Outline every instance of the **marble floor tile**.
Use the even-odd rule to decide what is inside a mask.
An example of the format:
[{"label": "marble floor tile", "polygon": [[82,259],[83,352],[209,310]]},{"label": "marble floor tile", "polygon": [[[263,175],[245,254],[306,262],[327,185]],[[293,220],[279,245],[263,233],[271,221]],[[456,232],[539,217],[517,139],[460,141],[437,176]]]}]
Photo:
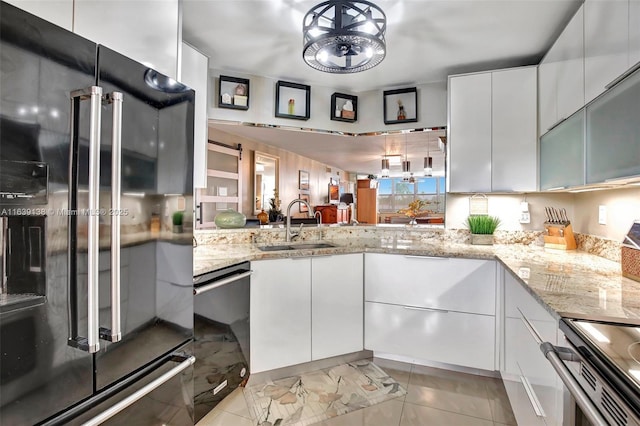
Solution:
[{"label": "marble floor tile", "polygon": [[490,420],[483,419],[428,407],[408,403],[404,403],[400,426],[423,426],[427,425],[438,426],[494,426],[494,423]]},{"label": "marble floor tile", "polygon": [[233,414],[252,420],[252,416],[249,410],[245,397],[243,390],[245,388],[237,388],[232,392],[216,406],[217,409]]},{"label": "marble floor tile", "polygon": [[400,397],[397,399],[391,400],[339,416],[314,424],[314,426],[396,426],[400,424],[400,420],[403,408],[403,403]]},{"label": "marble floor tile", "polygon": [[489,420],[493,420],[487,388],[483,378],[468,374],[420,366],[414,366],[407,389],[407,395],[405,399],[407,403],[416,404],[461,414],[469,415]]},{"label": "marble floor tile", "polygon": [[206,415],[198,422],[196,426],[255,426],[255,422],[249,419],[230,413],[221,410],[215,409]]}]

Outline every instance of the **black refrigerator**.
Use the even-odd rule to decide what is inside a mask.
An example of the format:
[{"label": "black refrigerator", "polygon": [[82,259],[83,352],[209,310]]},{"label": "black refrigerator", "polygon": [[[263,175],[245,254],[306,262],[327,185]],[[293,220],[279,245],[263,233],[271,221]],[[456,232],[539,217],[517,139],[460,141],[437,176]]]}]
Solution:
[{"label": "black refrigerator", "polygon": [[192,282],[193,121],[194,91],[144,65],[1,1],[0,6],[0,260],[2,284],[0,294],[0,425],[54,424],[81,424],[174,425],[193,424],[193,305]]}]

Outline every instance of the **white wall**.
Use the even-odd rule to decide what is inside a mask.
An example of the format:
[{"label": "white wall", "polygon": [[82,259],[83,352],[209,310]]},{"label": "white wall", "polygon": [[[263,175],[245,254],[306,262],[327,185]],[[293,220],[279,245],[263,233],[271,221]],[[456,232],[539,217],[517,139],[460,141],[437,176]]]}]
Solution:
[{"label": "white wall", "polygon": [[[311,86],[310,120],[287,119],[275,117],[275,88],[277,80],[259,76],[242,74],[210,69],[209,77],[208,118],[213,119],[309,128],[354,133],[360,133],[387,130],[446,126],[447,120],[447,107],[446,82],[442,82],[418,85],[418,122],[392,125],[385,125],[383,118],[383,90],[356,93],[319,86]],[[250,79],[249,110],[245,111],[232,109],[218,108],[218,82],[220,74]],[[358,122],[348,123],[331,120],[331,95],[335,92],[345,93],[358,96]],[[295,83],[305,84],[305,81],[291,81]],[[400,87],[390,87],[385,90],[392,90]]]},{"label": "white wall", "polygon": [[[640,187],[636,186],[628,188],[576,193],[538,193],[503,195],[488,195],[489,214],[500,217],[502,223],[498,229],[511,231],[524,230],[544,230],[543,223],[545,219],[544,207],[565,208],[575,232],[593,235],[621,242],[634,220],[640,219]],[[452,229],[466,229],[465,221],[469,213],[469,201],[470,195],[452,194],[447,194],[446,201],[446,227]],[[532,219],[530,224],[519,224],[520,203],[526,199]],[[599,205],[605,205],[607,209],[607,225],[598,224],[598,209]]]}]

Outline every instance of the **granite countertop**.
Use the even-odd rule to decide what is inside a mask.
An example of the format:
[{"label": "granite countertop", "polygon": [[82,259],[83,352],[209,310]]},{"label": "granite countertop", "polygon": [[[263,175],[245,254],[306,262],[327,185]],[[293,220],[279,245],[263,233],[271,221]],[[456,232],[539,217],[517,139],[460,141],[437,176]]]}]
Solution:
[{"label": "granite countertop", "polygon": [[198,275],[243,261],[361,252],[467,258],[497,260],[556,318],[566,317],[600,319],[640,324],[640,283],[622,276],[619,263],[583,252],[546,250],[542,247],[517,244],[482,246],[449,242],[436,239],[432,242],[405,240],[391,236],[391,238],[328,240],[337,247],[330,248],[264,252],[255,244],[202,245],[194,248],[194,275]]}]

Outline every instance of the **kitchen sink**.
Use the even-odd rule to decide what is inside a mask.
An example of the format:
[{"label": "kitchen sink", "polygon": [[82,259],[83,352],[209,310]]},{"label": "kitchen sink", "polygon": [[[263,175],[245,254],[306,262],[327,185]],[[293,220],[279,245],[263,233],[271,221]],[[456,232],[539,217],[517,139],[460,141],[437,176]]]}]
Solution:
[{"label": "kitchen sink", "polygon": [[264,251],[282,251],[312,249],[329,248],[336,247],[335,245],[328,243],[302,243],[300,244],[286,245],[282,245],[264,246],[258,247],[259,250]]}]

